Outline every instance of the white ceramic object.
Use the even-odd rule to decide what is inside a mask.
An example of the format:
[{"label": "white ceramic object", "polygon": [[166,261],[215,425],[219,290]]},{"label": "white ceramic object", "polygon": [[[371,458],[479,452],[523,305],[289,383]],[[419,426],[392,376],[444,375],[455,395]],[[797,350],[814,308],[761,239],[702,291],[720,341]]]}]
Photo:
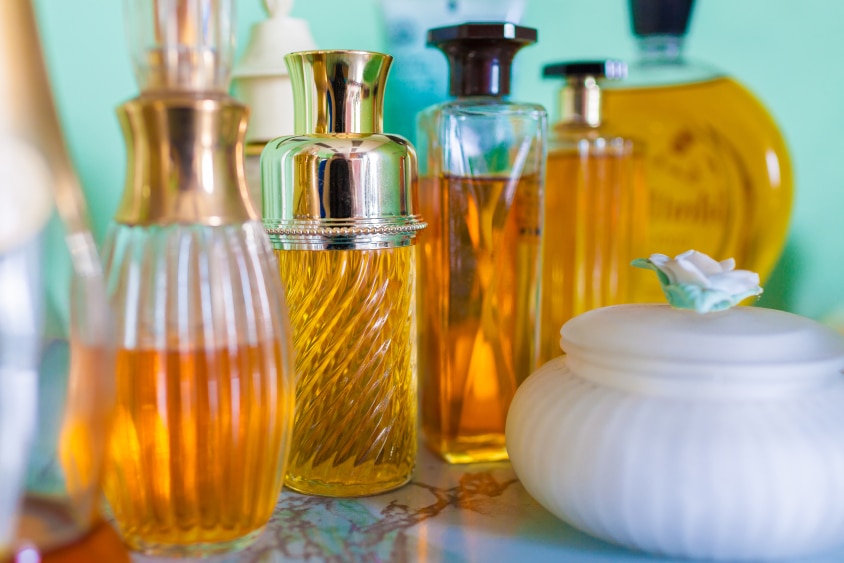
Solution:
[{"label": "white ceramic object", "polygon": [[512,466],[529,493],[553,514],[591,535],[638,550],[675,557],[735,560],[786,558],[826,550],[844,541],[844,340],[837,332],[803,317],[767,309],[743,307],[702,315],[661,305],[624,305],[591,311],[569,321],[561,330],[565,356],[551,361],[529,377],[518,390],[511,405],[505,434]]}]

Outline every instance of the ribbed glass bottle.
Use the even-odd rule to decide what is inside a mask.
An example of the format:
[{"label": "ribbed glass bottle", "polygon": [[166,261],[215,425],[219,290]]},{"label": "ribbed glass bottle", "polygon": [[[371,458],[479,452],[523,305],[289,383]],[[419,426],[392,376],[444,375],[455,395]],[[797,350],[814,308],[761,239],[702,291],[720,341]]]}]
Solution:
[{"label": "ribbed glass bottle", "polygon": [[415,259],[415,231],[425,226],[415,214],[416,160],[414,148],[403,138],[382,133],[382,99],[391,56],[359,51],[314,51],[289,54],[286,58],[294,88],[296,135],[272,140],[261,155],[264,223],[277,253],[291,311],[297,374],[297,401],[291,457],[284,483],[295,491],[330,496],[371,495],[401,486],[410,479],[416,458]]},{"label": "ribbed glass bottle", "polygon": [[[201,555],[239,548],[258,535],[270,517],[281,489],[294,401],[291,343],[284,297],[277,273],[277,263],[248,197],[244,179],[242,146],[248,111],[224,93],[224,57],[231,3],[203,4],[200,10],[181,10],[190,2],[177,2],[155,15],[167,44],[144,46],[147,58],[140,57],[141,96],[122,105],[119,114],[130,151],[126,190],[105,244],[107,288],[116,313],[117,359],[117,407],[104,489],[121,534],[132,549],[162,555]],[[183,58],[161,56],[177,47],[203,55]],[[196,37],[196,17],[200,17],[209,36]],[[214,59],[218,67],[204,66]],[[151,5],[137,0],[141,9]]]}]

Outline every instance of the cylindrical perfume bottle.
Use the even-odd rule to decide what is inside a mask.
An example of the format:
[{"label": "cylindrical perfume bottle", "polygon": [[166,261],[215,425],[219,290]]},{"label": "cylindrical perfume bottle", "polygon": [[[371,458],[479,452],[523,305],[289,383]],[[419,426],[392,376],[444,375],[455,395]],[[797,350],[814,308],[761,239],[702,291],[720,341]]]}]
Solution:
[{"label": "cylindrical perfume bottle", "polygon": [[[764,283],[776,263],[785,241],[791,209],[793,181],[789,154],[780,129],[760,101],[737,80],[709,66],[685,59],[683,48],[694,0],[630,0],[631,23],[639,51],[639,59],[630,66],[628,79],[607,85],[604,95],[604,115],[619,134],[636,137],[647,145],[646,167],[650,196],[650,252],[661,252],[672,256],[693,248],[719,258],[733,257],[742,265],[759,273]],[[658,289],[643,283],[637,291],[636,300],[662,300]]]},{"label": "cylindrical perfume bottle", "polygon": [[641,146],[633,140],[616,134],[604,122],[602,112],[603,81],[623,78],[626,70],[624,63],[611,60],[557,63],[545,66],[543,76],[566,80],[560,94],[560,119],[553,127],[549,139],[542,260],[542,294],[539,317],[541,326],[539,360],[540,365],[560,354],[560,328],[571,318],[590,309],[631,301],[639,272],[629,266],[632,259],[645,254],[648,219],[647,192],[642,169],[644,155]]},{"label": "cylindrical perfume bottle", "polygon": [[118,108],[130,153],[126,188],[106,241],[107,288],[117,316],[117,408],[104,489],[121,535],[132,549],[154,554],[193,555],[227,551],[243,546],[257,536],[270,517],[281,488],[294,402],[292,354],[284,295],[277,274],[277,261],[248,198],[244,177],[242,147],[248,110],[226,94],[232,45],[232,1],[213,2],[132,0],[129,4],[135,66],[142,94]]},{"label": "cylindrical perfume bottle", "polygon": [[108,309],[99,257],[88,223],[85,199],[64,143],[43,60],[33,8],[29,0],[10,0],[0,3],[0,560],[5,561],[16,547],[33,546],[42,554],[80,539],[98,521],[102,469],[113,405],[113,363]]},{"label": "cylindrical perfume bottle", "polygon": [[507,23],[464,24],[429,30],[428,45],[438,47],[448,56],[451,72],[450,94],[458,99],[428,108],[419,118],[420,167],[424,169],[419,206],[430,227],[420,238],[420,349],[422,424],[428,446],[449,462],[458,463],[506,459],[504,429],[507,410],[518,385],[532,371],[536,357],[540,251],[545,155],[546,111],[539,105],[508,102],[511,60],[519,49],[536,41],[537,30]]},{"label": "cylindrical perfume bottle", "polygon": [[297,400],[292,449],[284,484],[300,492],[330,496],[352,496],[374,494],[398,487],[410,480],[416,457],[416,380],[414,303],[415,277],[415,233],[424,226],[416,212],[416,158],[414,148],[402,137],[382,133],[382,100],[391,56],[363,51],[310,51],[286,55],[293,85],[296,135],[271,141],[261,157],[264,225],[276,250],[291,312],[297,375]]}]

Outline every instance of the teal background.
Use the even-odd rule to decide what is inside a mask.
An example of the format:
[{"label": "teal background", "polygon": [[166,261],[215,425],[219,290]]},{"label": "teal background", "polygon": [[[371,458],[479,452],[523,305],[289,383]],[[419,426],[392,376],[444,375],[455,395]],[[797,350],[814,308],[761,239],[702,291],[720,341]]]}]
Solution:
[{"label": "teal background", "polygon": [[[839,58],[844,51],[844,4],[837,0],[697,0],[686,49],[688,57],[711,63],[738,78],[763,101],[783,129],[792,153],[797,192],[787,248],[761,303],[838,324],[844,324],[844,223],[837,218],[844,204],[844,85]],[[113,108],[137,94],[124,37],[123,3],[117,0],[34,0],[57,105],[73,159],[81,176],[94,219],[95,234],[100,242],[123,189],[126,153]],[[633,58],[634,44],[628,28],[626,0],[528,0],[522,23],[539,28],[539,45],[526,49],[517,57],[514,99],[543,103],[554,114],[555,84],[538,79],[542,64],[563,59],[604,57]],[[315,39],[320,48],[385,50],[378,0],[301,0],[294,5],[293,16],[308,19]],[[244,47],[250,26],[264,17],[262,0],[237,0],[239,51]]]}]

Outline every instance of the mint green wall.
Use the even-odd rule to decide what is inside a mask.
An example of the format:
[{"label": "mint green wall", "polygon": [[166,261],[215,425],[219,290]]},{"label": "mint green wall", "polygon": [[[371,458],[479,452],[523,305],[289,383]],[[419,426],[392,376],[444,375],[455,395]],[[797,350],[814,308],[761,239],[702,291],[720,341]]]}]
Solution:
[{"label": "mint green wall", "polygon": [[[830,319],[838,307],[844,308],[844,221],[839,220],[844,204],[844,89],[839,60],[844,51],[844,35],[841,31],[844,4],[836,0],[698,0],[688,41],[688,56],[712,63],[738,77],[762,99],[783,128],[792,151],[798,189],[788,246],[762,303],[822,319]],[[48,64],[66,136],[95,217],[95,232],[100,241],[122,190],[125,152],[114,111],[115,106],[137,93],[123,37],[122,1],[114,0],[35,0]],[[518,99],[540,102],[551,108],[555,86],[538,80],[540,65],[553,60],[610,56],[630,59],[634,51],[627,25],[626,0],[529,0],[523,23],[539,28],[540,45],[524,50],[517,60],[518,81],[514,92]],[[293,15],[308,19],[319,47],[384,50],[376,0],[298,0]],[[244,46],[249,26],[263,16],[261,0],[237,0],[240,46]]]}]

